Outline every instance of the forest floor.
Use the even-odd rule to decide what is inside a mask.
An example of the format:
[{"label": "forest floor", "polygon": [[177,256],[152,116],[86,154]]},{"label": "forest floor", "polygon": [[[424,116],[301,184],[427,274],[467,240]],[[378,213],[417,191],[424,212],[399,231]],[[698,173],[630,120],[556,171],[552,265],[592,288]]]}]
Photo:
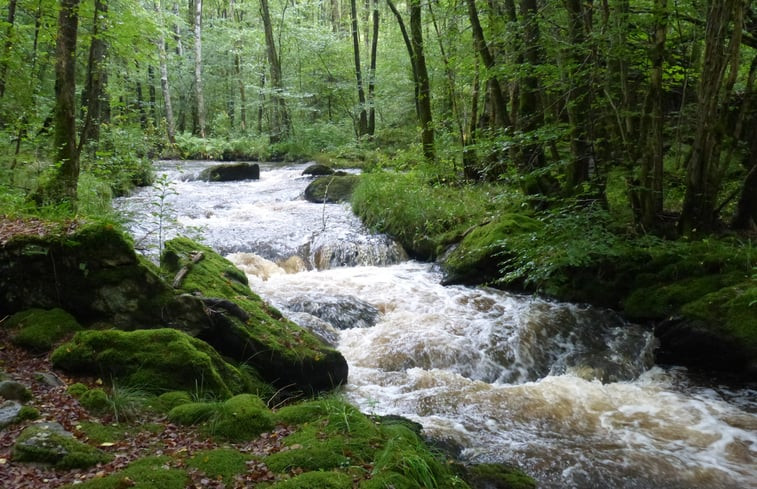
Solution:
[{"label": "forest floor", "polygon": [[[0,369],[9,379],[24,383],[31,391],[34,398],[25,405],[38,409],[41,415],[38,419],[8,426],[0,431],[0,487],[4,489],[23,489],[56,488],[69,484],[77,484],[90,479],[108,476],[124,468],[135,460],[149,456],[167,456],[170,461],[165,468],[178,468],[187,472],[189,480],[186,488],[244,488],[253,486],[258,482],[274,480],[275,476],[263,463],[255,460],[247,461],[247,471],[235,477],[233,481],[223,481],[212,478],[200,471],[187,465],[187,461],[197,452],[222,448],[230,448],[251,456],[263,456],[280,451],[283,446],[282,440],[290,431],[287,427],[279,426],[255,439],[241,443],[218,442],[189,427],[178,426],[167,421],[164,415],[146,412],[127,423],[116,424],[113,416],[96,417],[81,407],[76,399],[67,393],[66,387],[78,381],[94,388],[103,383],[97,378],[73,378],[52,369],[48,354],[37,356],[12,344],[0,321]],[[17,437],[29,424],[42,421],[59,423],[81,441],[95,446],[113,456],[112,461],[89,469],[59,470],[44,465],[13,462],[12,447]],[[117,426],[126,435],[121,438],[99,443],[92,440],[82,428],[83,423]],[[65,385],[53,387],[39,380],[39,373],[54,373]],[[119,487],[129,488],[133,483],[126,476]]]}]

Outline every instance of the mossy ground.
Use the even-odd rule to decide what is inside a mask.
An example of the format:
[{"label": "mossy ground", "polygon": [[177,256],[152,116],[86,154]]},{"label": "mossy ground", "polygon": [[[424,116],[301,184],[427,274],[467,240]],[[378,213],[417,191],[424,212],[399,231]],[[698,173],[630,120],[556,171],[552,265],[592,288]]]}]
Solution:
[{"label": "mossy ground", "polygon": [[250,394],[241,394],[222,402],[197,402],[181,404],[170,410],[168,414],[168,419],[175,423],[186,425],[201,425],[204,432],[211,436],[231,441],[242,441],[251,439],[266,431],[271,430],[275,425],[273,415],[260,398]]},{"label": "mossy ground", "polygon": [[145,458],[132,463],[125,469],[105,477],[92,479],[80,484],[65,486],[65,489],[121,489],[125,488],[146,489],[184,489],[190,480],[185,470],[172,467],[173,460],[169,457],[163,456]]},{"label": "mossy ground", "polygon": [[83,328],[75,318],[60,308],[47,310],[35,308],[14,314],[4,323],[5,327],[16,330],[12,337],[12,341],[18,345],[39,352],[49,351],[55,344]]}]

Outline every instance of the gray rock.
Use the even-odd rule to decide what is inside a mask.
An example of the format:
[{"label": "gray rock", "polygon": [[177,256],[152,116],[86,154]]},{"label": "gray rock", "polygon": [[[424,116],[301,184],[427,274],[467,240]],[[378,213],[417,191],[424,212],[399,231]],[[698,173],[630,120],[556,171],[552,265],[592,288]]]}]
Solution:
[{"label": "gray rock", "polygon": [[13,448],[13,461],[22,462],[41,463],[53,465],[60,469],[84,468],[108,461],[111,457],[97,449],[75,439],[72,434],[64,429],[58,422],[44,422],[30,425],[20,434]]},{"label": "gray rock", "polygon": [[58,376],[51,372],[35,372],[35,378],[39,381],[50,387],[58,387],[66,385]]},{"label": "gray rock", "polygon": [[302,296],[291,300],[284,307],[293,312],[306,312],[330,324],[335,328],[341,330],[345,329],[370,327],[376,324],[380,316],[380,311],[370,304],[352,296],[336,296],[314,299]]},{"label": "gray rock", "polygon": [[31,399],[32,395],[28,388],[23,384],[19,382],[10,380],[6,380],[1,382],[0,383],[0,397],[9,400],[25,402]]},{"label": "gray rock", "polygon": [[15,401],[4,401],[0,406],[0,430],[6,426],[14,423],[17,419],[18,415],[22,408],[21,404]]}]

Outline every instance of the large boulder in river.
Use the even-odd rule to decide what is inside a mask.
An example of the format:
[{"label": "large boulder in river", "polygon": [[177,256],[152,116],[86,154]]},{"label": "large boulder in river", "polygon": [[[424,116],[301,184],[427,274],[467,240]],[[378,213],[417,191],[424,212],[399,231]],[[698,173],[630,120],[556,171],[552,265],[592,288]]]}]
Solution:
[{"label": "large boulder in river", "polygon": [[258,163],[230,163],[212,166],[201,171],[198,176],[198,180],[214,182],[238,181],[247,180],[258,180],[260,177],[260,169]]},{"label": "large boulder in river", "polygon": [[277,310],[266,303],[248,287],[246,276],[230,262],[213,251],[186,238],[177,238],[166,243],[161,265],[166,272],[177,275],[173,285],[185,293],[187,297],[198,298],[203,301],[210,316],[210,321],[205,329],[196,332],[196,336],[210,344],[223,355],[245,362],[254,367],[266,381],[280,387],[292,387],[312,393],[333,388],[346,382],[348,370],[346,360],[339,352],[326,346],[321,339],[287,319]]},{"label": "large boulder in river", "polygon": [[351,199],[352,193],[359,180],[359,175],[340,172],[332,175],[319,177],[312,181],[306,188],[304,194],[307,201],[315,203],[329,203],[346,202]]}]

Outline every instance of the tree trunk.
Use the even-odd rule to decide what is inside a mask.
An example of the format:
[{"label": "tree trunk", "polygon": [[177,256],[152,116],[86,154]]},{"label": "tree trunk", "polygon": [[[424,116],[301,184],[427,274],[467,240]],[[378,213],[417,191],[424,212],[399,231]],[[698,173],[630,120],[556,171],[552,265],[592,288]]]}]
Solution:
[{"label": "tree trunk", "polygon": [[8,66],[8,58],[13,47],[13,33],[14,29],[17,0],[9,0],[7,20],[8,25],[6,31],[6,39],[3,50],[0,67],[0,99],[4,96],[6,85],[6,81]]},{"label": "tree trunk", "polygon": [[414,85],[414,99],[416,115],[420,120],[419,94],[418,91],[419,87],[417,70],[414,61],[414,50],[411,39],[408,33],[403,19],[399,11],[391,0],[387,0],[387,3],[396,18],[409,56],[411,60],[411,68]]},{"label": "tree trunk", "polygon": [[705,50],[698,90],[697,126],[687,164],[686,187],[681,217],[679,221],[679,231],[686,235],[702,235],[712,232],[716,226],[717,218],[715,211],[722,178],[727,162],[721,161],[724,121],[726,116],[725,103],[729,98],[739,67],[739,46],[741,42],[744,4],[742,0],[711,0],[709,4],[705,36]]},{"label": "tree trunk", "polygon": [[75,57],[78,25],[78,16],[77,11],[79,0],[62,0],[58,20],[58,34],[56,44],[56,62],[55,66],[56,80],[55,89],[56,99],[54,115],[55,124],[54,139],[57,167],[53,176],[43,191],[45,199],[54,202],[67,202],[75,209],[79,174],[79,155],[76,142],[75,93]]},{"label": "tree trunk", "polygon": [[272,90],[272,101],[269,139],[271,143],[281,142],[287,138],[291,129],[291,125],[283,93],[283,84],[282,69],[273,34],[272,22],[271,21],[268,0],[260,0],[261,14],[264,26],[266,49],[271,78],[270,83]]},{"label": "tree trunk", "polygon": [[663,97],[663,66],[665,58],[665,46],[667,34],[667,0],[655,0],[654,12],[656,21],[655,25],[654,44],[652,51],[649,87],[644,105],[640,135],[643,148],[641,163],[640,182],[641,186],[638,190],[639,210],[638,222],[644,230],[652,231],[657,228],[663,209],[663,142],[664,138]]},{"label": "tree trunk", "polygon": [[417,92],[418,96],[419,120],[421,127],[421,139],[424,157],[429,161],[434,161],[435,157],[434,140],[434,131],[431,107],[431,99],[430,82],[425,59],[421,15],[421,5],[420,0],[410,0],[410,30],[414,56],[414,65],[416,69],[418,88]]},{"label": "tree trunk", "polygon": [[373,136],[375,133],[375,106],[374,102],[377,59],[377,51],[379,31],[380,22],[378,4],[378,0],[373,0],[373,10],[372,14],[373,32],[371,43],[369,76],[368,89],[368,103],[369,107],[368,122],[368,135]]},{"label": "tree trunk", "polygon": [[204,100],[202,72],[203,68],[202,59],[202,0],[194,0],[194,48],[195,54],[194,71],[195,93],[196,110],[199,136],[204,139],[206,135],[205,107]]},{"label": "tree trunk", "polygon": [[99,141],[100,126],[103,121],[104,110],[103,105],[108,103],[105,91],[107,80],[106,60],[107,56],[107,44],[104,37],[108,24],[108,5],[107,0],[94,0],[94,15],[92,37],[89,53],[86,81],[82,94],[82,105],[85,110],[85,115],[79,143],[79,152],[89,141]]},{"label": "tree trunk", "polygon": [[757,231],[757,133],[754,129],[757,125],[757,115],[754,111],[754,107],[757,103],[757,93],[754,89],[755,81],[757,74],[757,55],[752,60],[739,119],[735,133],[734,139],[738,140],[743,138],[742,133],[745,125],[753,129],[746,134],[745,150],[743,165],[748,171],[741,189],[735,213],[730,223],[731,229],[750,231]]},{"label": "tree trunk", "polygon": [[[161,29],[160,37],[158,41],[159,57],[160,82],[162,95],[164,103],[165,116],[166,120],[166,135],[168,140],[171,145],[175,145],[175,134],[176,130],[171,95],[171,91],[169,83],[167,61],[166,42]],[[161,15],[159,2],[156,2],[154,6],[157,15]]]},{"label": "tree trunk", "polygon": [[351,33],[353,44],[353,56],[357,87],[358,99],[358,122],[356,130],[356,136],[360,138],[368,133],[368,124],[366,106],[366,101],[361,68],[358,23],[356,4],[356,0],[350,0],[351,29]]}]

